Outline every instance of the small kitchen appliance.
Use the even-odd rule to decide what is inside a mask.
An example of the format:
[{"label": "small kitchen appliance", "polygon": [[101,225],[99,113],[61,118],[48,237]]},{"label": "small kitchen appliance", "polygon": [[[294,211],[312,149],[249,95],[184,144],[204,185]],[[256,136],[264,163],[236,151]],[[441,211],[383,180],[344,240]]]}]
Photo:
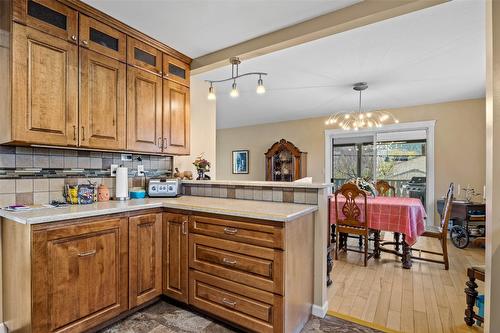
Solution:
[{"label": "small kitchen appliance", "polygon": [[181,183],[179,179],[150,179],[148,186],[148,197],[175,197],[181,194],[182,189],[181,188]]}]

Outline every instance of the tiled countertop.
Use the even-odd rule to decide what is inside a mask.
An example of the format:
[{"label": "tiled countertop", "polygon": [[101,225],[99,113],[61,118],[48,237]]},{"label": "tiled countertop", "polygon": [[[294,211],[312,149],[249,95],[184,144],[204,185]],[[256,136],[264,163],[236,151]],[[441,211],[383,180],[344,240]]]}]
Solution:
[{"label": "tiled countertop", "polygon": [[235,186],[240,186],[263,187],[273,187],[277,188],[281,187],[286,188],[301,188],[320,189],[329,187],[331,184],[316,183],[296,182],[284,182],[262,181],[244,181],[222,180],[183,180],[182,183],[189,185],[212,185]]},{"label": "tiled countertop", "polygon": [[316,211],[318,207],[314,205],[243,200],[190,196],[183,196],[176,198],[158,198],[136,199],[123,202],[116,201],[100,202],[89,205],[70,205],[58,208],[36,208],[28,211],[20,212],[13,212],[4,210],[0,210],[0,216],[23,224],[35,224],[95,216],[133,211],[151,208],[169,208],[242,217],[268,220],[280,222],[287,222]]}]

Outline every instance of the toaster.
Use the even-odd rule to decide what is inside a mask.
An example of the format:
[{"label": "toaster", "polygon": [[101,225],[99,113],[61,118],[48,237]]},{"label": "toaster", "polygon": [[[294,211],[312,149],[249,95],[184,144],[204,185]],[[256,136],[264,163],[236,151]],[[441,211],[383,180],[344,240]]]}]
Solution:
[{"label": "toaster", "polygon": [[148,197],[175,197],[181,194],[181,183],[179,179],[150,179],[148,186]]}]

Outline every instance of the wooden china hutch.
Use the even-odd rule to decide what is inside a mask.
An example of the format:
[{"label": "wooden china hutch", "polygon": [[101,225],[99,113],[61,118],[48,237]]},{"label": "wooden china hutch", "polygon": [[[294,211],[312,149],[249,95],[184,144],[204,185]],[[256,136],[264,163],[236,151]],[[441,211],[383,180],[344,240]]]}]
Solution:
[{"label": "wooden china hutch", "polygon": [[286,181],[291,182],[307,176],[307,153],[301,151],[292,143],[284,139],[282,139],[272,145],[265,154],[266,158],[266,181]]}]

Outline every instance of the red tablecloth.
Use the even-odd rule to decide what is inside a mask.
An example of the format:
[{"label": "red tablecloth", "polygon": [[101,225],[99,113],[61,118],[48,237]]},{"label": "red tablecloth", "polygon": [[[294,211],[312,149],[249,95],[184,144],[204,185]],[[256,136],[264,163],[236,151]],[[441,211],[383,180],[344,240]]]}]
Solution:
[{"label": "red tablecloth", "polygon": [[[420,200],[416,198],[396,197],[384,197],[380,196],[372,198],[372,197],[367,198],[368,212],[368,227],[372,229],[384,231],[397,232],[405,234],[406,241],[410,246],[416,243],[418,236],[424,232],[425,227],[425,223],[424,219],[426,216],[425,210]],[[335,199],[333,195],[330,198],[330,224],[336,224],[335,203]],[[339,218],[345,217],[342,213],[342,202],[345,202],[345,198],[341,195],[338,196],[339,206]],[[360,220],[364,220],[364,203],[362,199],[355,200],[362,212]]]}]

